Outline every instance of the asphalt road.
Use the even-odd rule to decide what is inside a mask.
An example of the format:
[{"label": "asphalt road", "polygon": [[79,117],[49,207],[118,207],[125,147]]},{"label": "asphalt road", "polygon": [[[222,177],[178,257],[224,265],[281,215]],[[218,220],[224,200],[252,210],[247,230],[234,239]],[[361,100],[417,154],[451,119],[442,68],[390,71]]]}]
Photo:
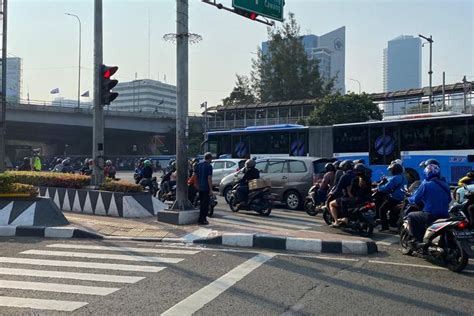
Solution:
[{"label": "asphalt road", "polygon": [[322,256],[288,253],[255,252],[243,249],[205,248],[156,243],[105,241],[53,240],[30,238],[0,238],[0,314],[83,315],[93,314],[108,315],[238,315],[327,315],[358,314],[371,315],[390,314],[435,315],[439,314],[458,315],[474,315],[473,264],[469,266],[466,273],[457,274],[415,258],[401,256],[393,247],[383,249],[379,254],[365,257],[343,256]]}]

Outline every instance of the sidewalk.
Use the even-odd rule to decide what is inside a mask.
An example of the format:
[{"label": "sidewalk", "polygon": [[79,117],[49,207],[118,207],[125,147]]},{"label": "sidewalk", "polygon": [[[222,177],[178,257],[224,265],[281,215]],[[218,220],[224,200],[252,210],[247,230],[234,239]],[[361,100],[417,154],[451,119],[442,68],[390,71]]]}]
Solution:
[{"label": "sidewalk", "polygon": [[369,254],[378,251],[375,243],[370,239],[323,232],[304,230],[294,230],[278,228],[263,225],[259,227],[248,227],[244,224],[231,224],[222,222],[217,218],[209,218],[210,225],[204,226],[193,225],[185,226],[179,226],[158,222],[155,217],[135,219],[126,219],[64,212],[65,216],[73,226],[97,233],[107,238],[116,239],[145,240],[153,241],[193,243],[216,244],[234,246],[318,252],[339,253]]}]

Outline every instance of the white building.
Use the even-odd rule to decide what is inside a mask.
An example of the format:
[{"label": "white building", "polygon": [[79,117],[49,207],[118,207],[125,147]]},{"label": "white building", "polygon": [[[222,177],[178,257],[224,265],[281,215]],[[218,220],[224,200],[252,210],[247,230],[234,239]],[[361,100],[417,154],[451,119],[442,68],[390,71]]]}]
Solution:
[{"label": "white building", "polygon": [[[18,57],[8,57],[7,60],[7,84],[6,95],[8,100],[12,101],[16,101],[22,98],[22,59]],[[0,88],[2,83],[1,68],[1,64],[0,67]],[[2,60],[0,57],[0,64]]]},{"label": "white building", "polygon": [[142,79],[129,82],[120,82],[112,91],[120,93],[116,100],[111,103],[110,108],[112,110],[139,112],[149,112],[160,113],[168,115],[176,115],[176,86],[164,83],[156,80],[146,79]]}]

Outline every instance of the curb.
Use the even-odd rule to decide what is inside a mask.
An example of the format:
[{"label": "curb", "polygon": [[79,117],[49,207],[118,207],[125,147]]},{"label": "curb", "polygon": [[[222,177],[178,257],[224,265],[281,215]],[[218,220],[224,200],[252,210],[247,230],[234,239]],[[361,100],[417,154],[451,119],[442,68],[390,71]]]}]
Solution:
[{"label": "curb", "polygon": [[99,234],[82,229],[70,227],[54,227],[32,226],[0,226],[0,237],[36,237],[59,238],[78,238],[99,239],[103,239],[103,236]]},{"label": "curb", "polygon": [[250,234],[226,233],[220,236],[193,240],[193,243],[202,244],[219,245],[243,247],[258,248],[277,250],[299,251],[319,253],[344,254],[351,254],[366,255],[378,252],[377,244],[373,241],[354,241],[350,240],[328,241],[318,239],[272,236],[274,235],[254,234]]}]

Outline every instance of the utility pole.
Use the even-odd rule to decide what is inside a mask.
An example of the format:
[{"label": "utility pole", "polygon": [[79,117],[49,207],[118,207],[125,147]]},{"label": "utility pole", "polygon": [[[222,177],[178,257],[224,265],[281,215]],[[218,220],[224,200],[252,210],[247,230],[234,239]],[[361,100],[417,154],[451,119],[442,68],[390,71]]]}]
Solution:
[{"label": "utility pole", "polygon": [[445,73],[443,70],[442,83],[442,107],[443,111],[446,111],[446,107],[445,84]]},{"label": "utility pole", "polygon": [[102,17],[102,0],[94,0],[94,98],[93,105],[94,103],[93,120],[93,162],[94,160],[93,171],[92,184],[96,186],[100,185],[104,179],[103,166],[104,168],[104,118],[101,92],[102,94],[101,83],[101,66],[103,62]]},{"label": "utility pole", "polygon": [[6,144],[5,136],[6,132],[6,109],[7,101],[6,103],[7,69],[7,0],[2,0],[2,18],[3,22],[2,31],[2,81],[1,90],[2,88],[1,100],[0,137],[0,172],[5,172]]},{"label": "utility pole", "polygon": [[188,199],[187,179],[188,175],[187,147],[188,127],[188,35],[188,0],[176,0],[177,6],[177,30],[176,34],[177,48],[177,106],[176,129],[176,153],[177,175],[176,199],[171,209],[181,211],[194,209]]},{"label": "utility pole", "polygon": [[79,49],[78,56],[78,60],[79,58],[78,65],[78,94],[77,99],[78,97],[77,103],[78,110],[80,107],[80,99],[81,93],[80,89],[81,75],[81,36],[82,38],[81,29],[81,21],[79,17],[77,15],[69,13],[65,13],[65,15],[71,16],[76,18],[78,22],[79,28],[79,40],[78,51]]},{"label": "utility pole", "polygon": [[431,112],[432,98],[433,95],[432,90],[432,73],[433,75],[432,66],[432,46],[433,42],[432,35],[429,36],[431,37],[422,36],[424,35],[419,34],[419,36],[429,42],[429,46],[430,50],[429,55],[429,73],[428,71],[429,77],[429,103],[428,110],[429,114]]}]

